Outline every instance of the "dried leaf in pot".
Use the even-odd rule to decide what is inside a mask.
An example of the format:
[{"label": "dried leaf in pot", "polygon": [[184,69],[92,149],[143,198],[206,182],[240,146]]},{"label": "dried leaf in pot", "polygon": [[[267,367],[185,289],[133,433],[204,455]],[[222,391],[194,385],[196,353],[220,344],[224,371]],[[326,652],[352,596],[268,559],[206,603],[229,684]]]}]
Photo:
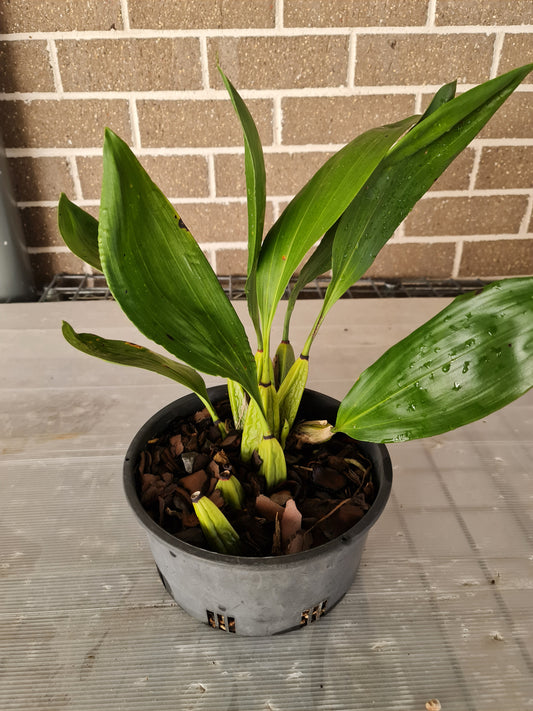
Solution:
[{"label": "dried leaf in pot", "polygon": [[336,469],[321,464],[317,464],[313,466],[312,479],[316,486],[332,491],[338,491],[347,486],[347,482],[345,476]]}]

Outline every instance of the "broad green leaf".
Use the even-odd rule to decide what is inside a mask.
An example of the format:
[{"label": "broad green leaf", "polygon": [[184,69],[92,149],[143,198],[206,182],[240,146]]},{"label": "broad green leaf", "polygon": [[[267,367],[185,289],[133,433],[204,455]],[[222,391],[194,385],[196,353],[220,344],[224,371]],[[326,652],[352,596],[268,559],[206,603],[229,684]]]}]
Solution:
[{"label": "broad green leaf", "polygon": [[102,271],[98,247],[98,221],[92,216],[69,200],[66,195],[62,192],[58,207],[58,222],[59,230],[64,241],[70,250],[84,261],[98,270]]},{"label": "broad green leaf", "polygon": [[288,205],[266,236],[260,252],[257,273],[257,283],[260,313],[264,330],[269,331],[278,304],[292,275],[307,252],[333,224],[344,211],[395,141],[416,121],[417,117],[411,117],[397,123],[370,130],[359,136],[329,159]]},{"label": "broad green leaf", "polygon": [[358,439],[379,442],[392,442],[432,436],[456,428],[484,417],[519,397],[533,386],[533,277],[509,279],[491,284],[480,293],[460,296],[440,313],[389,350],[362,374],[340,405],[335,429]]},{"label": "broad green leaf", "polygon": [[209,399],[204,380],[197,371],[187,365],[179,363],[140,345],[124,341],[107,339],[93,334],[76,332],[71,325],[64,321],[62,327],[62,331],[65,338],[72,346],[85,353],[113,363],[145,369],[165,376],[192,390],[208,408],[212,416],[214,411]]},{"label": "broad green leaf", "polygon": [[263,233],[266,204],[266,178],[263,151],[257,128],[251,114],[240,96],[220,67],[218,67],[220,73],[242,127],[244,140],[245,156],[245,172],[247,195],[248,225],[248,260],[246,290],[249,311],[261,345],[261,336],[256,287],[256,270]]},{"label": "broad green leaf", "polygon": [[377,168],[340,219],[332,249],[332,278],[323,304],[322,317],[343,293],[366,272],[381,249],[416,203],[458,154],[467,146],[516,87],[527,73],[527,68],[512,72],[473,89],[439,107],[401,139]]},{"label": "broad green leaf", "polygon": [[201,249],[172,206],[149,177],[126,144],[107,128],[104,149],[104,172],[100,213],[99,246],[103,270],[112,293],[128,317],[144,335],[161,345],[176,357],[203,372],[236,380],[254,397],[259,398],[254,360],[244,328]]}]

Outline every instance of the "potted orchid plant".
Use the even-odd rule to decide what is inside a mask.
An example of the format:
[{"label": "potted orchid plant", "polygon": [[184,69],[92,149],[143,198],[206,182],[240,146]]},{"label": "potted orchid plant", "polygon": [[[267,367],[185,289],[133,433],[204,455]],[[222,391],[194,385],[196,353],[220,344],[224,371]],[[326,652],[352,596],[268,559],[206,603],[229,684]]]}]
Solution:
[{"label": "potted orchid plant", "polygon": [[[455,82],[439,89],[424,114],[365,131],[328,160],[298,193],[263,238],[266,197],[265,167],[258,131],[244,102],[223,71],[219,70],[243,130],[248,217],[247,305],[258,345],[254,354],[243,326],[202,251],[178,213],[146,173],[125,142],[107,128],[104,145],[104,169],[99,221],[61,195],[59,206],[59,229],[69,249],[104,274],[113,296],[138,330],[168,352],[167,356],[140,345],[77,332],[65,322],[62,334],[76,349],[109,361],[154,371],[189,388],[196,396],[188,405],[194,411],[203,408],[212,440],[215,429],[222,444],[237,439],[240,461],[255,466],[256,481],[262,482],[250,505],[250,487],[238,479],[238,468],[221,455],[208,480],[216,480],[216,492],[205,481],[179,505],[196,519],[209,552],[162,533],[151,545],[165,583],[182,606],[211,624],[235,629],[235,616],[226,614],[248,584],[245,579],[234,583],[230,603],[200,603],[199,614],[194,608],[198,587],[183,601],[176,590],[184,575],[192,576],[198,557],[219,571],[223,561],[229,565],[226,584],[231,585],[236,569],[257,573],[243,563],[241,538],[227,511],[253,509],[259,498],[284,490],[288,475],[287,445],[318,447],[340,436],[370,443],[397,442],[436,435],[482,418],[520,396],[533,385],[533,277],[513,278],[495,282],[478,293],[460,296],[440,313],[389,350],[359,376],[341,403],[301,419],[313,343],[332,306],[367,270],[397,227],[450,163],[462,151],[533,68],[531,63],[457,95]],[[290,320],[299,291],[314,278],[330,270],[332,278],[298,357],[290,341]],[[295,603],[299,621],[322,615],[326,598],[333,603],[341,597],[356,571],[351,570],[342,590],[317,593],[317,604]],[[390,486],[387,455],[381,446],[367,452],[382,476],[377,486],[376,511],[383,509]],[[225,378],[232,417],[221,416],[217,398],[207,389],[200,372]],[[128,495],[131,501],[138,495],[142,440],[127,456]],[[297,571],[307,545],[299,517],[291,539],[297,546],[285,548],[287,564]],[[282,340],[274,352],[271,334],[275,314],[290,283]],[[270,633],[295,626],[294,619],[279,621],[274,611],[263,627],[241,625],[245,634]],[[290,594],[286,588],[276,597],[274,577],[267,583],[275,611]],[[178,575],[167,567],[177,549],[187,554]],[[295,503],[290,495],[276,512],[274,529]],[[166,485],[180,488],[180,478],[196,473],[185,468],[174,474]],[[140,439],[162,434],[161,426],[152,422]],[[365,517],[349,529],[358,532],[366,519],[373,524],[372,502]],[[183,460],[184,452],[168,441],[176,459]],[[142,519],[150,535],[158,527]],[[252,616],[265,607],[263,598]],[[353,468],[354,455],[344,457]],[[166,427],[171,418],[168,412],[163,417]],[[311,561],[315,574],[321,563]]]}]

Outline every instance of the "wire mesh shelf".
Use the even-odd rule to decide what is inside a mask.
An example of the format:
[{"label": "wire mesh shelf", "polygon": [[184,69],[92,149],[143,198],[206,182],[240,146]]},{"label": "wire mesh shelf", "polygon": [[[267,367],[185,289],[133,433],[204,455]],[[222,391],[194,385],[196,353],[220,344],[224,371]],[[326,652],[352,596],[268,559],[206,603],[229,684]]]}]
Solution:
[{"label": "wire mesh shelf", "polygon": [[[365,278],[357,282],[345,292],[342,298],[401,298],[424,297],[454,297],[460,294],[483,288],[490,281],[479,279],[449,279],[445,280],[423,279],[394,279],[388,280]],[[43,302],[75,300],[109,300],[114,299],[102,274],[89,275],[57,274],[44,289],[39,301]],[[222,287],[230,300],[245,300],[245,277],[228,275],[218,277]],[[323,299],[330,281],[330,277],[319,277],[307,285],[300,293],[299,299]],[[285,291],[285,299],[289,296],[294,280]]]}]

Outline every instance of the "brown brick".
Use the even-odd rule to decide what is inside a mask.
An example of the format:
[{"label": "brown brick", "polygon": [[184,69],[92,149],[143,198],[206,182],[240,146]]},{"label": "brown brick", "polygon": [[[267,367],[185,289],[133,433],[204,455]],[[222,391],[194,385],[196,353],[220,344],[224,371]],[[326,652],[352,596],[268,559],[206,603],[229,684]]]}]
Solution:
[{"label": "brown brick", "polygon": [[463,190],[469,187],[470,176],[474,162],[474,149],[467,148],[460,153],[433,185],[431,190]]},{"label": "brown brick", "polygon": [[385,246],[378,255],[375,262],[364,276],[378,278],[392,278],[396,277],[413,278],[446,278],[451,277],[452,273],[456,246],[451,243],[417,244],[412,243],[396,244],[392,243]]},{"label": "brown brick", "polygon": [[420,85],[446,83],[456,79],[461,83],[476,83],[487,79],[491,68],[494,39],[481,34],[433,35],[408,35],[367,35],[358,38],[355,74],[355,83],[361,85]]},{"label": "brown brick", "polygon": [[533,184],[533,146],[502,146],[500,147],[486,147],[482,149],[481,157],[475,187],[481,189],[518,188],[531,188]]},{"label": "brown brick", "polygon": [[[219,101],[158,101],[149,100],[137,102],[142,145],[153,147],[176,146],[182,147],[205,146],[239,146],[243,144],[242,130],[229,100]],[[246,103],[256,122],[264,146],[272,143],[272,102],[268,100],[253,100]]]},{"label": "brown brick", "polygon": [[[64,247],[65,245],[59,231],[57,216],[57,207],[28,207],[20,210],[23,227],[26,238],[27,246],[40,248],[45,247],[57,246]],[[98,219],[98,214],[99,210],[98,206],[83,206],[83,209]]]},{"label": "brown brick", "polygon": [[20,158],[10,158],[8,162],[15,196],[18,201],[58,200],[61,192],[66,192],[72,197],[74,190],[74,186],[67,159],[52,157],[22,157]]},{"label": "brown brick", "polygon": [[219,0],[215,2],[207,2],[203,0],[158,0],[156,13],[153,5],[145,0],[129,0],[129,13],[131,28],[170,29],[202,29],[213,28],[217,29],[274,27],[275,19],[274,1],[269,0]]},{"label": "brown brick", "polygon": [[435,21],[437,25],[499,25],[530,24],[533,13],[533,0],[479,0],[475,1],[469,0],[437,0]]},{"label": "brown brick", "polygon": [[[206,197],[209,192],[208,187],[207,164],[206,158],[202,156],[141,156],[140,161],[152,179],[168,198],[179,198]],[[102,175],[102,157],[78,157],[77,162],[83,196],[86,199],[95,199],[100,197]]]},{"label": "brown brick", "polygon": [[81,259],[70,253],[61,252],[43,253],[30,254],[30,261],[32,268],[37,289],[41,290],[50,283],[54,276],[61,273],[72,274],[79,274],[83,273],[87,266]]},{"label": "brown brick", "polygon": [[[265,153],[265,164],[267,180],[267,194],[272,195],[295,195],[323,164],[331,154],[322,152],[314,153]],[[244,170],[244,157],[240,155],[220,155],[215,157],[216,190],[218,196],[238,196],[246,194]]]},{"label": "brown brick", "polygon": [[533,138],[533,93],[525,93],[519,92],[510,96],[505,103],[501,106],[479,134],[479,138],[502,138],[506,137],[515,138]]},{"label": "brown brick", "polygon": [[215,156],[215,173],[216,195],[220,197],[237,196],[246,196],[246,190],[244,168],[244,155],[223,154]]},{"label": "brown brick", "polygon": [[[504,40],[498,68],[498,75],[530,62],[533,54],[533,34],[506,34]],[[531,9],[529,15],[530,24],[533,20],[533,2],[529,3]],[[533,80],[531,73],[525,82],[532,84]]]},{"label": "brown brick", "polygon": [[425,24],[427,16],[427,0],[365,0],[365,2],[350,0],[284,0],[284,22],[286,27],[353,27],[376,26],[404,26]]},{"label": "brown brick", "polygon": [[23,227],[28,247],[37,247],[64,246],[64,243],[60,235],[57,222],[57,209],[48,207],[31,207],[20,210]]},{"label": "brown brick", "polygon": [[247,269],[248,251],[241,249],[224,249],[216,252],[216,271],[218,276],[232,275],[237,276],[242,275],[246,275]]},{"label": "brown brick", "polygon": [[140,160],[152,179],[160,188],[166,196],[180,198],[207,197],[209,193],[207,159],[203,156],[141,156]]},{"label": "brown brick", "polygon": [[220,89],[223,85],[216,67],[217,57],[224,71],[237,89],[262,89],[321,87],[340,86],[345,85],[347,80],[348,46],[348,36],[302,36],[300,37],[273,37],[213,38],[208,41],[208,50],[210,77],[210,85]]},{"label": "brown brick", "polygon": [[111,126],[125,141],[131,141],[131,134],[128,105],[127,101],[113,100],[89,100],[37,100],[29,102],[19,101],[3,101],[0,116],[0,128],[6,147],[102,147],[105,126]]},{"label": "brown brick", "polygon": [[42,41],[5,41],[0,43],[0,92],[6,93],[44,91],[55,91],[53,76],[48,54],[46,42]]},{"label": "brown brick", "polygon": [[30,32],[45,32],[81,30],[102,30],[123,29],[120,5],[120,0],[85,0],[81,2],[77,0],[31,0],[10,0],[0,3],[0,27],[3,33]]},{"label": "brown brick", "polygon": [[525,275],[533,275],[533,240],[529,239],[501,239],[503,240],[466,242],[464,243],[459,273],[459,277],[493,277]]},{"label": "brown brick", "polygon": [[527,196],[517,195],[504,195],[506,196],[435,198],[422,200],[415,207],[405,221],[405,235],[429,236],[434,235],[509,234],[517,233],[527,206]]},{"label": "brown brick", "polygon": [[194,38],[153,39],[61,41],[57,42],[58,59],[64,91],[126,91],[175,90],[198,89],[202,87],[199,41]]},{"label": "brown brick", "polygon": [[399,120],[410,115],[414,110],[414,97],[409,95],[389,96],[378,96],[333,97],[321,98],[287,98],[282,100],[283,124],[283,144],[342,144],[348,142],[364,131],[374,127]]},{"label": "brown brick", "polygon": [[86,199],[98,199],[100,196],[102,179],[103,163],[101,155],[91,157],[77,157],[76,160],[83,198]]},{"label": "brown brick", "polygon": [[[230,242],[247,241],[247,208],[245,203],[181,203],[176,205],[176,210],[198,242],[203,244],[213,242]],[[272,210],[271,205],[267,203],[267,212],[265,218],[265,224],[266,230],[272,223]]]}]

